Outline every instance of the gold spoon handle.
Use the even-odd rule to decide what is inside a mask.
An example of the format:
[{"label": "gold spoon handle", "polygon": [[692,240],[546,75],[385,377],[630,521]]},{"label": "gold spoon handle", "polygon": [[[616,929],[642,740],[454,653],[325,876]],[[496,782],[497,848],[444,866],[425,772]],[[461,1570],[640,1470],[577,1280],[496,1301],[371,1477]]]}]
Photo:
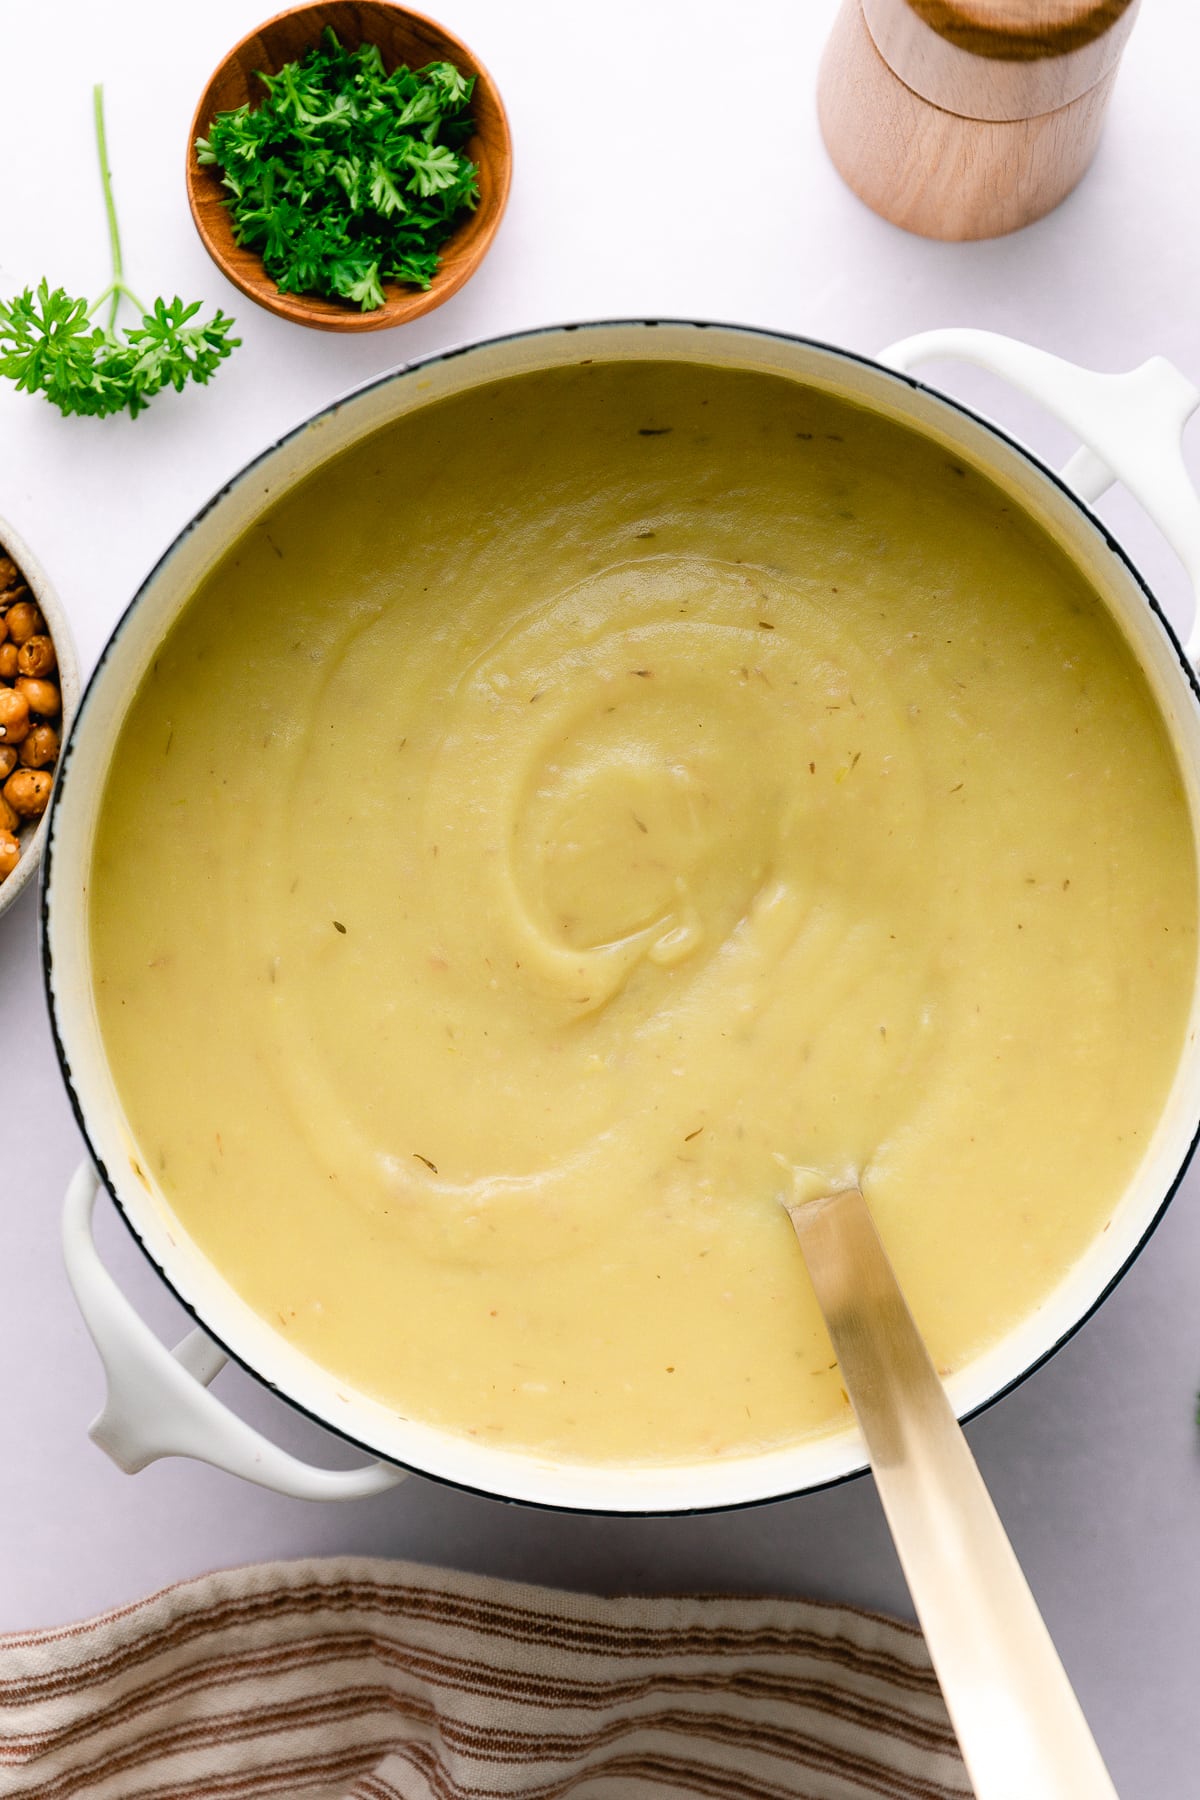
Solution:
[{"label": "gold spoon handle", "polygon": [[868,1451],[883,1506],[977,1800],[1116,1800],[1116,1791],[895,1276],[862,1194],[853,1187],[788,1207]]}]

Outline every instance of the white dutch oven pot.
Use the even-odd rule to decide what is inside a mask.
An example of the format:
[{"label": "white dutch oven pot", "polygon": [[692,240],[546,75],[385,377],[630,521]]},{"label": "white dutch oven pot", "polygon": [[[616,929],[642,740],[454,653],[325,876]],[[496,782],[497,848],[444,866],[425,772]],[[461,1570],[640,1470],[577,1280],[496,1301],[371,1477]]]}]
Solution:
[{"label": "white dutch oven pot", "polygon": [[[1122,375],[1095,374],[1008,339],[968,330],[930,333],[896,346],[875,363],[813,342],[747,329],[679,323],[619,323],[550,329],[487,343],[404,368],[356,392],[300,427],[239,474],[184,531],[155,569],[115,630],[84,697],[56,788],[44,865],[43,940],[47,987],[62,1069],[95,1166],[81,1168],[68,1192],[63,1238],[70,1280],[108,1374],[108,1399],[91,1436],[131,1473],[167,1454],[193,1456],[288,1495],[318,1499],[361,1497],[391,1487],[410,1469],[492,1495],[566,1508],[633,1513],[721,1508],[790,1495],[847,1477],[865,1466],[864,1447],[853,1429],[755,1456],[666,1467],[595,1467],[490,1447],[403,1419],[371,1399],[341,1392],[337,1381],[258,1317],[180,1230],[141,1173],[103,1049],[91,994],[85,890],[101,792],[118,725],[165,633],[217,558],[279,495],[350,444],[400,416],[485,381],[582,360],[670,358],[764,371],[834,392],[918,429],[987,475],[1060,541],[1104,598],[1145,671],[1178,754],[1200,840],[1200,693],[1192,667],[1197,631],[1183,649],[1136,571],[1088,507],[1116,479],[1124,482],[1166,536],[1200,591],[1200,503],[1184,469],[1180,437],[1200,392],[1162,358]],[[1042,1306],[948,1382],[954,1408],[965,1417],[1000,1395],[1052,1353],[1097,1305],[1142,1245],[1186,1168],[1200,1121],[1200,1067],[1194,998],[1188,1040],[1157,1130],[1110,1223]],[[1054,412],[1084,444],[1059,477],[979,416],[918,383],[907,372],[925,359],[962,358],[1007,377]],[[230,1355],[300,1409],[381,1459],[351,1471],[315,1468],[280,1450],[232,1414],[208,1388]],[[199,1324],[170,1352],[131,1309],[98,1257],[90,1230],[94,1199],[103,1184],[148,1256]]]}]

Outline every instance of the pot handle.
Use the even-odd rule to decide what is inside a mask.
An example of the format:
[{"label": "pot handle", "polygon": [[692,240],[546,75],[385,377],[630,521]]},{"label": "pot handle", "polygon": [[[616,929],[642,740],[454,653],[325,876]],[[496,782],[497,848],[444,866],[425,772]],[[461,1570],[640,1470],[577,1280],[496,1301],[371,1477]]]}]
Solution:
[{"label": "pot handle", "polygon": [[966,361],[1003,377],[1047,408],[1082,439],[1082,445],[1061,471],[1063,481],[1086,502],[1094,502],[1118,479],[1128,488],[1177,554],[1192,584],[1199,605],[1185,649],[1191,662],[1200,654],[1200,499],[1182,456],[1182,433],[1187,420],[1200,404],[1200,390],[1170,362],[1158,356],[1123,374],[1092,371],[1022,342],[979,329],[945,329],[918,334],[889,347],[878,360],[903,374],[933,358]]},{"label": "pot handle", "polygon": [[63,1216],[63,1247],[68,1279],[107,1376],[107,1398],[88,1435],[123,1471],[133,1474],[164,1456],[190,1456],[286,1496],[313,1500],[354,1499],[381,1493],[404,1479],[406,1472],[381,1462],[350,1470],[327,1470],[305,1463],[276,1446],[233,1413],[209,1391],[209,1385],[229,1359],[201,1328],[194,1329],[172,1351],[161,1343],[131,1305],[99,1257],[92,1230],[94,1204],[101,1185],[90,1163],[82,1164],[68,1185]]}]

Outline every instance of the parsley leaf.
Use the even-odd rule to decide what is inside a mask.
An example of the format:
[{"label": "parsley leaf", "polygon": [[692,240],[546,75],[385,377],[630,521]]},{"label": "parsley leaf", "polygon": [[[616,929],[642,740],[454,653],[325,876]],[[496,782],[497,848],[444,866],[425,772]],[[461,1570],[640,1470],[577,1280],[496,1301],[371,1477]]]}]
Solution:
[{"label": "parsley leaf", "polygon": [[462,151],[474,128],[468,111],[475,81],[446,62],[432,63],[418,72],[402,65],[388,75],[377,45],[348,49],[328,27],[316,49],[272,75],[258,75],[267,93],[261,105],[220,113],[195,147],[200,163],[220,169],[236,241],[256,251],[279,290],[339,298],[371,311],[385,303],[384,281],[429,287],[437,271],[441,248],[463,215],[478,203],[478,170]]},{"label": "parsley leaf", "polygon": [[[39,392],[65,415],[103,416],[126,410],[135,418],[166,385],[181,391],[190,379],[203,385],[241,340],[228,337],[234,321],[219,311],[208,321],[193,323],[201,304],[158,298],[147,312],[124,284],[119,240],[106,155],[101,87],[94,89],[95,126],[112,248],[113,282],[92,305],[58,287],[51,290],[46,279],[0,305],[0,374],[31,394]],[[132,299],[142,314],[142,323],[119,336],[114,326],[121,297]],[[92,321],[106,300],[111,302],[107,328]]]}]

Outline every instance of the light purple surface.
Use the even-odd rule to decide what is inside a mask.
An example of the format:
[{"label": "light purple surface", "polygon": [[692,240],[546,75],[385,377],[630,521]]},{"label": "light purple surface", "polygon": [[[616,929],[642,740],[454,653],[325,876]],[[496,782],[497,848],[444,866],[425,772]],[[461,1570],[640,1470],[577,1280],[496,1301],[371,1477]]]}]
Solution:
[{"label": "light purple surface", "polygon": [[[223,284],[193,235],[181,187],[187,121],[211,66],[271,8],[254,0],[213,0],[162,35],[163,10],[145,0],[112,0],[104,9],[76,5],[54,45],[55,137],[45,144],[45,10],[25,9],[5,19],[6,99],[0,122],[0,168],[25,170],[20,192],[5,180],[0,294],[47,275],[83,292],[106,284],[106,243],[90,143],[90,83],[106,81],[111,152],[132,286],[219,302],[235,312],[246,345],[207,391],[164,399],[139,422],[64,421],[38,400],[0,391],[0,508],[37,550],[71,615],[86,669],[148,566],[204,497],[277,433],[353,384],[403,359],[460,341],[556,319],[655,313],[734,319],[800,331],[869,352],[922,328],[968,324],[1002,330],[1099,368],[1120,369],[1162,352],[1200,379],[1200,111],[1194,103],[1200,19],[1176,0],[1148,7],[1133,32],[1097,164],[1057,214],[1007,241],[947,246],[906,237],[861,208],[828,168],[817,135],[811,89],[834,0],[744,0],[731,48],[727,9],[685,0],[577,2],[460,0],[443,15],[491,66],[509,105],[517,146],[511,211],[482,273],[453,301],[408,329],[350,340],[301,331],[259,313]],[[870,1481],[744,1514],[667,1521],[614,1521],[530,1513],[411,1480],[389,1497],[341,1508],[285,1501],[190,1464],[159,1464],[132,1480],[115,1471],[85,1437],[102,1392],[99,1367],[65,1285],[58,1248],[59,1202],[81,1148],[52,1053],[36,962],[35,897],[27,894],[0,923],[0,1421],[0,1630],[70,1620],[216,1565],[325,1551],[394,1554],[581,1588],[803,1592],[903,1613],[907,1600]],[[1200,1373],[1200,1172],[1187,1179],[1157,1236],[1100,1315],[1046,1368],[969,1429],[978,1458],[1125,1800],[1193,1800],[1200,1787],[1200,1465],[1193,1409]],[[1119,495],[1102,507],[1179,622],[1191,616],[1182,575],[1132,504]],[[100,1238],[129,1291],[164,1336],[181,1331],[181,1313],[109,1215]],[[948,384],[1059,458],[1066,436],[985,377],[947,371]],[[219,1391],[294,1449],[351,1459],[235,1372]]]}]

